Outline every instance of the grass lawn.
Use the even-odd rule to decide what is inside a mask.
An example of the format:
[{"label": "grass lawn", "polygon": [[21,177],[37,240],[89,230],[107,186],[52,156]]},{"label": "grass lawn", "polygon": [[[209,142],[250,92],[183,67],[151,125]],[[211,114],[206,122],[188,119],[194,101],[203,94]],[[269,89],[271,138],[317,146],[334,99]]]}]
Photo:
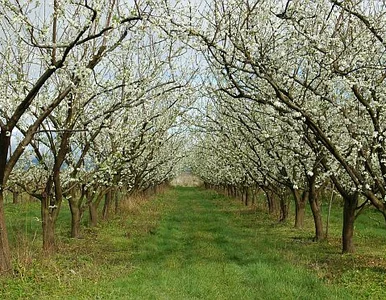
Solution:
[{"label": "grass lawn", "polygon": [[[386,270],[382,262],[385,255],[379,256],[386,243],[378,237],[385,231],[371,227],[378,215],[365,217],[358,221],[358,254],[342,256],[339,252],[339,211],[331,218],[330,241],[318,244],[311,241],[312,230],[294,230],[290,224],[279,224],[264,213],[254,208],[246,208],[236,201],[209,191],[193,188],[175,188],[122,214],[94,229],[85,229],[84,239],[73,240],[66,238],[69,228],[58,224],[59,251],[48,258],[40,253],[40,229],[38,221],[38,207],[31,204],[17,208],[11,205],[7,207],[11,238],[14,249],[14,263],[17,273],[13,278],[0,278],[0,299],[236,299],[381,299],[386,297],[384,276]],[[60,224],[69,224],[67,210],[64,206]]]}]

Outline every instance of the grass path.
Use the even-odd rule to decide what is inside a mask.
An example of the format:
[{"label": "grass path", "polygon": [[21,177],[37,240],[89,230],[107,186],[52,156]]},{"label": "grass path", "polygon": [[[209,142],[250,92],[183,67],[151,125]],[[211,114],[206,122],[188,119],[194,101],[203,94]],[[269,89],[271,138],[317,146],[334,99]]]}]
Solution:
[{"label": "grass path", "polygon": [[210,192],[191,188],[177,188],[162,200],[168,200],[168,206],[157,226],[150,229],[149,234],[136,238],[131,245],[133,271],[129,276],[110,281],[102,289],[105,295],[109,291],[111,297],[126,299],[349,299],[345,292],[331,286],[326,286],[305,269],[291,265],[285,261],[265,234],[261,235],[253,222],[256,217],[254,213],[223,197]]},{"label": "grass path", "polygon": [[[289,263],[289,257],[294,254],[303,256],[302,251],[311,251],[311,256],[318,255],[317,245],[297,245],[279,237],[274,224],[264,213],[258,213],[233,200],[209,191],[193,188],[175,188],[143,204],[124,210],[122,214],[94,229],[87,229],[84,239],[66,239],[68,228],[58,227],[62,241],[56,254],[46,257],[40,253],[40,242],[35,240],[36,232],[39,228],[34,216],[39,216],[39,206],[28,206],[26,211],[19,216],[12,205],[8,213],[14,218],[9,218],[18,229],[18,217],[26,224],[28,219],[32,228],[24,226],[23,232],[32,238],[26,248],[16,247],[20,252],[15,253],[17,276],[9,278],[0,278],[0,299],[160,299],[175,300],[196,299],[233,299],[237,300],[258,299],[352,299],[345,290],[335,285],[326,285],[310,270]],[[13,239],[23,243],[22,235],[14,233]],[[68,213],[61,216],[65,222],[60,224],[68,224]]]}]

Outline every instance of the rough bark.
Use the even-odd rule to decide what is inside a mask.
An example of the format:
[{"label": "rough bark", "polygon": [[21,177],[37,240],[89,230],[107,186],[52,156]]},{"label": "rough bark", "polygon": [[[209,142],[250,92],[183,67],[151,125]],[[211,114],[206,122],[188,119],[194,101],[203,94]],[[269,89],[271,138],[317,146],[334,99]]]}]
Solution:
[{"label": "rough bark", "polygon": [[354,231],[355,213],[358,203],[358,193],[354,193],[356,194],[347,195],[344,198],[343,220],[342,239],[342,253],[353,253],[355,250],[353,239]]}]

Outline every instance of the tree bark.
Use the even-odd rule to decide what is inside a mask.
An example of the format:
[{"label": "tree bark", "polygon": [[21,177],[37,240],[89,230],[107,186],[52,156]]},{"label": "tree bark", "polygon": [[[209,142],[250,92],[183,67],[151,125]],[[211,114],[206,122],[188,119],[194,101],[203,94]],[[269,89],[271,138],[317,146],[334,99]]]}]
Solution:
[{"label": "tree bark", "polygon": [[305,210],[307,199],[308,201],[309,192],[304,190],[301,194],[298,189],[292,189],[292,192],[294,196],[295,204],[295,223],[294,227],[298,229],[300,229],[304,227]]},{"label": "tree bark", "polygon": [[41,210],[42,221],[43,241],[43,251],[46,252],[51,252],[54,250],[55,246],[55,216],[54,212],[55,208],[50,208],[49,205],[50,201],[49,200],[50,196],[46,196],[46,197],[42,199]]},{"label": "tree bark", "polygon": [[5,222],[4,205],[4,194],[2,189],[0,189],[0,274],[10,273],[12,270],[11,258],[9,245],[7,231]]},{"label": "tree bark", "polygon": [[342,253],[353,253],[355,250],[353,239],[354,231],[355,213],[358,203],[358,193],[353,193],[355,194],[347,195],[344,198],[343,220],[342,239]]},{"label": "tree bark", "polygon": [[111,189],[106,193],[105,198],[105,200],[102,213],[102,217],[105,221],[106,220],[109,218],[111,205],[112,199],[112,191]]},{"label": "tree bark", "polygon": [[89,205],[89,212],[90,222],[90,226],[93,227],[97,226],[98,220],[98,214],[96,205],[94,203],[90,202]]},{"label": "tree bark", "polygon": [[276,199],[274,193],[271,191],[266,191],[266,195],[268,207],[269,214],[275,214],[275,213],[277,209]]},{"label": "tree bark", "polygon": [[309,187],[309,202],[313,216],[315,229],[315,235],[314,240],[316,241],[320,241],[324,240],[325,237],[323,229],[323,224],[322,217],[316,191],[315,182],[315,180],[310,180]]},{"label": "tree bark", "polygon": [[12,271],[11,258],[8,237],[5,220],[4,205],[4,188],[6,179],[5,178],[6,164],[7,166],[8,151],[10,144],[10,132],[7,127],[1,125],[0,132],[0,274],[8,273]]},{"label": "tree bark", "polygon": [[74,238],[78,238],[80,234],[80,229],[81,215],[81,209],[79,208],[79,204],[77,200],[73,198],[71,198],[70,200],[69,198],[69,203],[71,215],[71,237]]},{"label": "tree bark", "polygon": [[279,221],[281,222],[285,222],[288,218],[289,212],[288,204],[287,202],[286,195],[285,194],[281,194],[280,197],[280,217]]},{"label": "tree bark", "polygon": [[248,206],[249,199],[248,195],[249,193],[249,189],[247,188],[245,188],[245,193],[244,191],[245,196],[244,201],[245,206]]}]

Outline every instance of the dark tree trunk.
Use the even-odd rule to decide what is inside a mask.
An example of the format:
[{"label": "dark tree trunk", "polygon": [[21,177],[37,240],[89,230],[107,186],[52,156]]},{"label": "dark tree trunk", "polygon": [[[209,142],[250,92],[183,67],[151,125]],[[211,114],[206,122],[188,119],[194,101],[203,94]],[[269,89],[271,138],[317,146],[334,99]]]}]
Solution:
[{"label": "dark tree trunk", "polygon": [[266,191],[266,195],[268,207],[269,214],[271,214],[271,215],[276,213],[277,207],[276,198],[273,192],[271,191]]},{"label": "dark tree trunk", "polygon": [[288,204],[285,193],[284,195],[280,195],[280,217],[279,221],[281,222],[285,222],[288,218],[289,212]]},{"label": "dark tree trunk", "polygon": [[304,224],[305,212],[306,203],[308,199],[308,191],[303,191],[301,194],[300,191],[296,189],[292,189],[292,192],[294,196],[295,204],[295,223],[294,227],[299,229],[303,228]]},{"label": "dark tree trunk", "polygon": [[109,218],[111,206],[112,198],[112,191],[111,189],[106,193],[105,198],[105,200],[102,213],[102,217],[105,221],[106,220]]},{"label": "dark tree trunk", "polygon": [[354,231],[355,213],[358,203],[358,193],[354,193],[356,194],[347,195],[344,199],[343,219],[342,242],[342,253],[353,253],[355,250],[353,239]]}]

